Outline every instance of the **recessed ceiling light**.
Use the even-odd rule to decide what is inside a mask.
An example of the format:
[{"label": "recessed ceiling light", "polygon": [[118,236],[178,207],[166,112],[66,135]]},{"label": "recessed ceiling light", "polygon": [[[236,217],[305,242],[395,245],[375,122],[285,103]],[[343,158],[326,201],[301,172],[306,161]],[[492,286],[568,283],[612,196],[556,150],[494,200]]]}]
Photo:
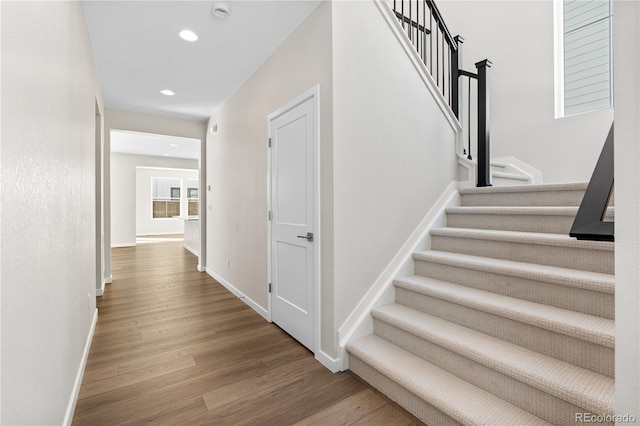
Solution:
[{"label": "recessed ceiling light", "polygon": [[223,4],[218,4],[216,5],[215,5],[212,11],[212,14],[216,17],[220,19],[225,19],[229,14],[229,10],[227,6]]},{"label": "recessed ceiling light", "polygon": [[175,144],[170,144],[169,146],[173,147],[177,147],[179,145]]},{"label": "recessed ceiling light", "polygon": [[160,93],[167,96],[172,96],[176,94],[173,91],[166,89],[162,90],[161,89]]},{"label": "recessed ceiling light", "polygon": [[184,30],[179,33],[180,37],[186,41],[193,42],[199,39],[198,38],[198,37],[193,31],[189,30]]},{"label": "recessed ceiling light", "polygon": [[169,154],[165,153],[164,152],[163,156],[169,156]]}]

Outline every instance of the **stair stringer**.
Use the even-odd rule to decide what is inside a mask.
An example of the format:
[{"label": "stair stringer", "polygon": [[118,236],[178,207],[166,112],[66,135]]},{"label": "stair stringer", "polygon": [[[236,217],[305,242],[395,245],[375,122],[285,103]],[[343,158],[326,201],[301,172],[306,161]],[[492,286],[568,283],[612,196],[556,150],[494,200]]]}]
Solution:
[{"label": "stair stringer", "polygon": [[519,174],[529,178],[527,184],[543,184],[543,179],[542,172],[531,165],[512,156],[504,156],[506,157],[491,158],[491,166],[498,165],[504,167],[506,172]]},{"label": "stair stringer", "polygon": [[338,329],[338,334],[340,371],[345,371],[349,369],[349,357],[346,351],[346,346],[352,340],[373,333],[373,318],[371,313],[376,307],[391,303],[395,300],[394,280],[400,277],[414,274],[414,259],[413,255],[416,251],[425,250],[431,246],[431,230],[437,228],[446,226],[446,208],[460,206],[459,182],[453,181],[447,187],[424,217],[411,235],[378,277],[348,317]]},{"label": "stair stringer", "polygon": [[[491,158],[491,173],[493,186],[507,186],[504,184],[500,184],[500,180],[506,180],[498,177],[495,168],[497,166],[505,169],[508,174],[521,175],[520,181],[513,184],[521,185],[542,184],[543,180],[542,173],[534,167],[514,157]],[[477,169],[477,160],[474,159],[470,160],[464,155],[458,155],[458,179],[460,183],[460,188],[470,188],[475,187],[476,183]]]}]

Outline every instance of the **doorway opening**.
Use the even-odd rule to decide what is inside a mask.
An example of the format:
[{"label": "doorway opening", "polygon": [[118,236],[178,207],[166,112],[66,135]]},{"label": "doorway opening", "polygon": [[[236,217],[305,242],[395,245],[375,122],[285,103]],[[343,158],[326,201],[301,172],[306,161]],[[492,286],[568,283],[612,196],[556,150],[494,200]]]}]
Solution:
[{"label": "doorway opening", "polygon": [[198,257],[198,270],[203,263],[201,246],[200,215],[202,211],[201,195],[200,164],[201,140],[197,139],[130,131],[110,129],[111,153],[110,161],[111,177],[111,247],[130,247],[139,244],[146,244],[165,238],[185,240],[185,248]]}]

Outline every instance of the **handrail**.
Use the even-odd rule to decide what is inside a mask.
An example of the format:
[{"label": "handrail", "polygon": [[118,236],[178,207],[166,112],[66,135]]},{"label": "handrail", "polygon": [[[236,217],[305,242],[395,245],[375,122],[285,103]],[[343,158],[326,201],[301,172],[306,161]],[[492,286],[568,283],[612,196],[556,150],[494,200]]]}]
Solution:
[{"label": "handrail", "polygon": [[446,37],[449,44],[452,48],[457,49],[457,44],[455,40],[451,35],[447,26],[438,8],[433,0],[424,0],[432,11],[436,21],[439,23],[439,26]]},{"label": "handrail", "polygon": [[614,241],[614,222],[604,220],[611,196],[613,192],[614,178],[614,126],[612,122],[611,127],[578,211],[569,235],[580,240]]},{"label": "handrail", "polygon": [[[477,186],[490,186],[489,128],[490,124],[489,103],[489,69],[492,63],[487,60],[476,63],[477,74],[462,69],[462,48],[464,40],[460,35],[453,38],[434,0],[389,0],[394,13],[407,36],[448,105],[461,124],[468,137],[468,152],[466,148],[462,154],[472,161],[471,150],[471,80],[477,80],[477,139],[478,167]],[[463,119],[465,92],[462,78],[468,78],[468,89],[465,95],[469,102],[466,127]]]}]

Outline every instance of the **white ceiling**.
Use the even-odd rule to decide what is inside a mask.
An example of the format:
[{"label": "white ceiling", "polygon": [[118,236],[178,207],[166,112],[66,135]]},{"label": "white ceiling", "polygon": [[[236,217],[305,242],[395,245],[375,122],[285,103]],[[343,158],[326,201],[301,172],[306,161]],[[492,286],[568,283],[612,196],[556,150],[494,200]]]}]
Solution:
[{"label": "white ceiling", "polygon": [[117,130],[112,130],[110,136],[111,152],[129,154],[157,156],[190,159],[199,159],[200,147],[200,140],[187,138]]},{"label": "white ceiling", "polygon": [[[302,21],[320,0],[276,1],[272,0],[224,1],[231,14],[223,21],[213,16],[212,9],[219,1],[88,1],[84,5],[103,97],[106,106],[120,109],[193,119],[205,119],[214,113],[222,104]],[[192,43],[182,40],[177,34],[184,29],[191,29],[200,39]],[[159,93],[165,88],[177,93],[170,98]]]}]

